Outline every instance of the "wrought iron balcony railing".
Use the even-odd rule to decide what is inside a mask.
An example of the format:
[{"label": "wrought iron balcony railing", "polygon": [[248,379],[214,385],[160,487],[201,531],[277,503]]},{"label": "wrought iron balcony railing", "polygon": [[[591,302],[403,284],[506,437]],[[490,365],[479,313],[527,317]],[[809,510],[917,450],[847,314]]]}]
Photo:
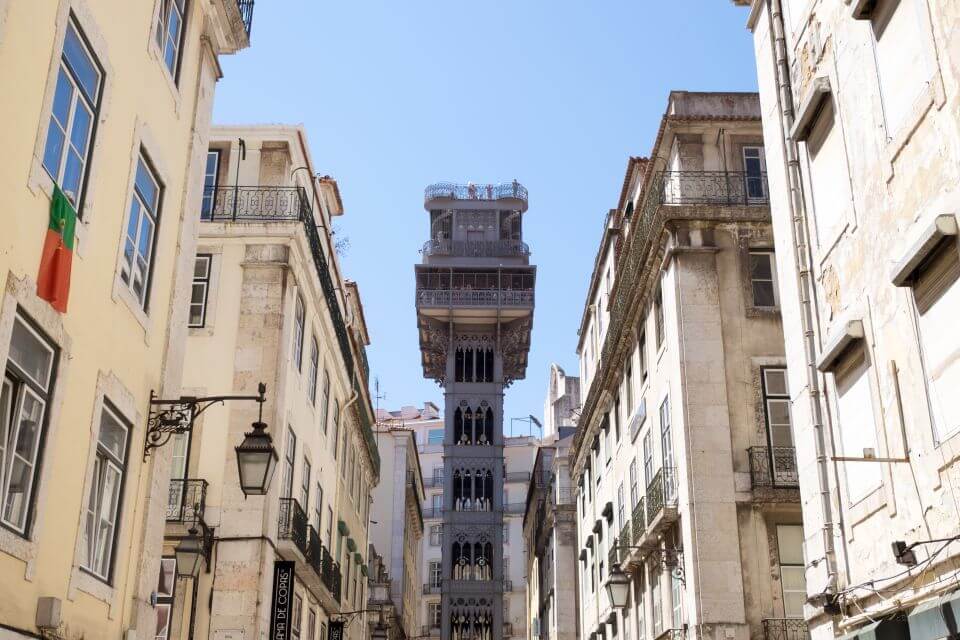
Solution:
[{"label": "wrought iron balcony railing", "polygon": [[774,487],[795,488],[799,486],[798,472],[794,447],[749,447],[748,452],[752,487]]},{"label": "wrought iron balcony railing", "polygon": [[796,618],[773,618],[763,620],[764,640],[809,640],[809,632],[807,624],[804,619]]},{"label": "wrought iron balcony railing", "polygon": [[522,482],[526,483],[530,481],[531,477],[531,472],[507,472],[505,475],[505,482]]},{"label": "wrought iron balcony railing", "polygon": [[240,12],[242,20],[248,39],[251,35],[254,5],[254,0],[236,0],[238,8]]},{"label": "wrought iron balcony railing", "polygon": [[206,189],[201,208],[201,220],[213,222],[239,221],[246,222],[295,221],[305,219],[311,208],[305,189],[295,186],[290,187],[276,186],[220,186]]},{"label": "wrought iron balcony railing", "polygon": [[437,594],[441,593],[442,588],[441,584],[437,583],[424,583],[422,592],[424,595]]},{"label": "wrought iron balcony railing", "polygon": [[306,514],[295,498],[281,498],[280,503],[278,523],[278,538],[282,540],[291,540],[304,556],[308,556],[308,527]]},{"label": "wrought iron balcony railing", "polygon": [[638,544],[644,532],[645,528],[646,509],[645,504],[646,504],[645,497],[641,496],[634,507],[632,517],[632,537],[634,545]]},{"label": "wrought iron balcony railing", "polygon": [[675,469],[671,467],[662,467],[647,486],[646,494],[647,522],[652,523],[665,507],[675,506],[677,501],[677,493]]},{"label": "wrought iron balcony railing", "polygon": [[530,250],[527,244],[519,240],[462,241],[444,240],[429,240],[423,246],[422,253],[426,256],[486,257],[526,257],[530,255]]},{"label": "wrought iron balcony railing", "polygon": [[[628,546],[632,544],[632,518],[627,518],[624,523],[617,539],[619,545]],[[620,561],[628,555],[629,550],[621,550]]]},{"label": "wrought iron balcony railing", "polygon": [[321,581],[330,592],[336,602],[340,603],[341,595],[341,574],[339,564],[334,561],[332,556],[325,547],[322,552]]},{"label": "wrought iron balcony railing", "polygon": [[445,182],[432,184],[425,188],[424,198],[425,204],[432,200],[444,198],[458,200],[481,200],[492,201],[511,198],[528,202],[528,193],[526,188],[517,181],[511,183],[489,184],[460,184]]},{"label": "wrought iron balcony railing", "polygon": [[767,205],[769,201],[766,173],[727,172],[717,171],[667,171],[661,173],[662,185],[660,196],[660,204],[677,205],[709,204],[720,205]]},{"label": "wrought iron balcony railing", "polygon": [[186,525],[202,521],[205,509],[205,500],[208,484],[206,480],[200,479],[170,479],[168,491],[168,503],[166,511],[166,521],[182,523]]},{"label": "wrought iron balcony railing", "polygon": [[572,487],[560,487],[551,491],[550,493],[552,500],[555,505],[568,505],[574,503],[574,493]]},{"label": "wrought iron balcony railing", "polygon": [[422,289],[417,291],[417,305],[428,307],[453,307],[460,306],[473,307],[477,306],[510,307],[526,307],[534,305],[534,290],[500,290],[448,289]]},{"label": "wrought iron balcony railing", "polygon": [[433,487],[441,487],[443,484],[443,476],[427,476],[423,478],[423,485],[428,488]]}]

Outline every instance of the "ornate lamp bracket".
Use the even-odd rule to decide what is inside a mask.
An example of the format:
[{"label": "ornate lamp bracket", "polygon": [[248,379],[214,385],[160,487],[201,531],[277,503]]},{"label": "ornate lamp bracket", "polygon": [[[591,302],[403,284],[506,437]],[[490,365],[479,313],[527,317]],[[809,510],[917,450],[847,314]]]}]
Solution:
[{"label": "ornate lamp bracket", "polygon": [[163,446],[175,435],[192,431],[195,419],[211,406],[229,401],[253,401],[258,403],[260,419],[262,421],[263,404],[265,400],[266,385],[261,382],[258,386],[258,395],[230,395],[203,397],[183,396],[177,399],[160,399],[151,391],[149,416],[144,448],[144,460],[149,457],[152,450]]}]

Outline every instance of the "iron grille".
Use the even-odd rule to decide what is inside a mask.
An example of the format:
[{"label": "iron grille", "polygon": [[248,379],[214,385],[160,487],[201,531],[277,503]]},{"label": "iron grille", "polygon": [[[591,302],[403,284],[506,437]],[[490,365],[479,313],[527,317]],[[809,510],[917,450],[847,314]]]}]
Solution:
[{"label": "iron grille", "polygon": [[639,543],[645,529],[646,501],[644,496],[641,496],[634,508],[632,516],[632,525],[633,541],[635,545]]},{"label": "iron grille", "polygon": [[799,487],[798,472],[794,447],[750,447],[748,451],[750,466],[751,483],[753,487]]},{"label": "iron grille", "polygon": [[335,562],[328,550],[325,547],[322,551],[322,560],[321,581],[331,594],[336,602],[340,603],[341,591],[341,576],[339,564]]},{"label": "iron grille", "polygon": [[525,257],[530,255],[530,250],[527,244],[519,240],[462,241],[446,240],[429,240],[423,245],[422,252],[425,256],[503,257]]},{"label": "iron grille", "polygon": [[301,187],[261,186],[220,186],[206,188],[203,208],[201,212],[201,220],[213,222],[240,221],[244,222],[295,221],[300,220],[311,211],[305,190]]},{"label": "iron grille", "polygon": [[731,205],[767,205],[769,201],[766,173],[750,174],[743,172],[699,171],[668,171],[661,174],[662,186],[660,193],[660,203],[674,205],[698,204]]},{"label": "iron grille", "polygon": [[166,511],[166,520],[186,524],[196,523],[203,520],[205,508],[205,500],[208,484],[206,480],[200,479],[172,479],[169,484],[168,493],[168,503]]},{"label": "iron grille", "polygon": [[807,624],[804,619],[794,618],[778,618],[774,619],[765,619],[762,621],[764,633],[764,640],[807,640],[810,638]]},{"label": "iron grille", "polygon": [[304,556],[308,556],[308,527],[306,514],[295,498],[280,498],[280,504],[278,526],[278,538],[291,540]]},{"label": "iron grille", "polygon": [[424,195],[425,203],[438,198],[446,198],[458,200],[496,200],[510,198],[516,198],[528,202],[528,190],[516,180],[511,183],[489,184],[478,185],[470,184],[459,184],[446,182],[432,184],[426,187]]},{"label": "iron grille", "polygon": [[662,467],[647,486],[646,494],[647,506],[647,522],[651,524],[662,511],[665,506],[675,506],[676,502],[675,469],[671,467]]},{"label": "iron grille", "polygon": [[254,0],[237,0],[237,6],[240,12],[242,21],[248,38],[249,40],[252,28],[252,24],[254,4]]}]

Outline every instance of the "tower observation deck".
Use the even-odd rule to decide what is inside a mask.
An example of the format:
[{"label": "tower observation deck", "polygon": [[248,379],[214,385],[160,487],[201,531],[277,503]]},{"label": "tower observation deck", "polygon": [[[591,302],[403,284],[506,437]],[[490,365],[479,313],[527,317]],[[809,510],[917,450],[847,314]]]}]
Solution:
[{"label": "tower observation deck", "polygon": [[503,603],[503,485],[504,480],[503,393],[512,382],[525,376],[533,316],[536,267],[529,264],[530,252],[522,237],[522,218],[528,207],[528,191],[516,181],[502,184],[432,184],[425,189],[424,207],[430,214],[430,235],[422,250],[423,262],[415,266],[417,319],[424,377],[436,380],[444,390],[445,410],[443,503],[441,635],[443,640],[501,640],[504,636]]}]

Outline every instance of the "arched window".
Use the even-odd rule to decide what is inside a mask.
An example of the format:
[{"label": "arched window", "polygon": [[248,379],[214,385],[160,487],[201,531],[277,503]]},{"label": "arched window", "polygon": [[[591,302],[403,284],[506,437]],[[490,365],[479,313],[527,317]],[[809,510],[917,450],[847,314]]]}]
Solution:
[{"label": "arched window", "polygon": [[464,382],[464,350],[462,347],[458,347],[455,352],[455,382]]},{"label": "arched window", "polygon": [[485,382],[493,382],[494,374],[494,353],[492,348],[487,348],[485,351],[485,369],[486,375]]},{"label": "arched window", "polygon": [[462,444],[461,440],[463,439],[464,432],[463,417],[463,413],[459,407],[454,411],[454,442],[458,444]]},{"label": "arched window", "polygon": [[494,418],[492,408],[487,407],[486,412],[485,421],[485,433],[487,444],[493,444],[493,432]]}]

